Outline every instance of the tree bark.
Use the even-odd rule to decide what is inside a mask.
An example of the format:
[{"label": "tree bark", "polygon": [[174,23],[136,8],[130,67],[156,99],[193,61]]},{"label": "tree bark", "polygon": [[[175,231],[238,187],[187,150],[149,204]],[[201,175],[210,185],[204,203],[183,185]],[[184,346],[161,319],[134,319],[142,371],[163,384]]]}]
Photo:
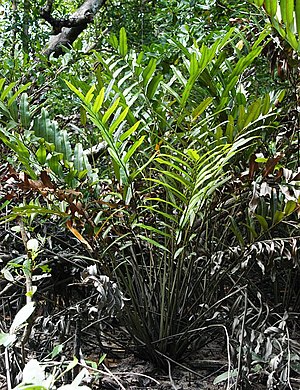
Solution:
[{"label": "tree bark", "polygon": [[[67,47],[72,45],[72,44],[77,38],[86,28],[88,24],[92,22],[94,17],[101,7],[105,4],[106,0],[85,0],[83,4],[67,19],[55,19],[51,16],[49,7],[42,12],[42,17],[51,24],[54,30],[59,32],[51,37],[47,46],[43,54],[48,57],[52,54],[57,57],[63,53],[62,47],[65,46]],[[52,2],[49,3],[52,5]]]},{"label": "tree bark", "polygon": [[31,7],[30,0],[24,0],[24,6],[22,26],[22,32],[21,37],[22,41],[23,49],[24,52],[27,53],[29,52],[29,34],[30,14],[30,9]]}]

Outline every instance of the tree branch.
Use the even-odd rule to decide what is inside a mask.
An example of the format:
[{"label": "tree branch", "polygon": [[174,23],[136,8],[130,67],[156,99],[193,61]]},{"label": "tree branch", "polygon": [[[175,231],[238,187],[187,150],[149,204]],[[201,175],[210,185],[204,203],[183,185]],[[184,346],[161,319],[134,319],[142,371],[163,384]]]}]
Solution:
[{"label": "tree branch", "polygon": [[63,50],[62,49],[63,46],[71,46],[73,42],[77,39],[81,32],[85,30],[88,24],[92,22],[96,14],[105,3],[107,0],[85,0],[83,4],[68,18],[60,19],[53,18],[51,14],[53,0],[49,0],[41,12],[41,16],[52,26],[55,34],[50,39],[48,45],[43,54],[49,57],[52,54],[57,57],[62,54]]}]

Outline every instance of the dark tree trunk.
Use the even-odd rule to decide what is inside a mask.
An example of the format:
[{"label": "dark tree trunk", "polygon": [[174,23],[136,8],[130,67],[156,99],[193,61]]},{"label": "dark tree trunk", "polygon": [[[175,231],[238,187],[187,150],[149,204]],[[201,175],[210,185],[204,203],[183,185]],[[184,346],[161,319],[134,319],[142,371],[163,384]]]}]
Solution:
[{"label": "dark tree trunk", "polygon": [[29,51],[29,33],[30,15],[30,11],[31,5],[29,0],[24,0],[24,10],[22,28],[22,36],[21,36],[23,47],[23,51],[26,53],[30,52]]}]

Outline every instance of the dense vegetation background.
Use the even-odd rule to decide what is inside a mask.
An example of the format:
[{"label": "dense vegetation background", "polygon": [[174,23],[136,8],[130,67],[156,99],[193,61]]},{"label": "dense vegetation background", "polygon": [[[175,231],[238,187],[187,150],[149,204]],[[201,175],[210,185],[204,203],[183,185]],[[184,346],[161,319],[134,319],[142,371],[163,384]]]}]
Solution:
[{"label": "dense vegetation background", "polygon": [[223,347],[207,363],[214,372],[214,386],[229,389],[299,389],[300,358],[299,335],[300,290],[299,257],[299,187],[300,177],[299,96],[300,4],[299,0],[213,1],[116,1],[112,0],[52,1],[13,0],[1,2],[0,72],[1,252],[0,380],[7,389],[105,388],[104,375],[111,375],[115,388],[125,388],[116,375],[110,372],[107,359],[129,351],[169,372],[171,388],[177,388],[171,374],[173,368],[179,365],[195,375],[188,362],[217,343]]}]

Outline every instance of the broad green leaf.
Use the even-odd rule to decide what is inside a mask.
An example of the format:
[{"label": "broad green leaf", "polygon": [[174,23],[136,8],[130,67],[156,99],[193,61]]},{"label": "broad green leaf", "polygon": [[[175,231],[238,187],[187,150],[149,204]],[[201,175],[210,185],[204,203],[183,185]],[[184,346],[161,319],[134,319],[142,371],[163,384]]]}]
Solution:
[{"label": "broad green leaf", "polygon": [[80,124],[84,126],[86,126],[87,122],[87,116],[85,108],[82,105],[80,108]]},{"label": "broad green leaf", "polygon": [[283,219],[286,215],[285,213],[279,210],[278,209],[275,213],[273,220],[273,223],[276,224],[282,221]]},{"label": "broad green leaf", "polygon": [[[195,52],[194,51],[191,55],[190,62],[190,67],[189,69],[190,77],[196,77],[197,75],[198,69],[199,69],[197,57]],[[202,57],[206,57],[205,56],[204,52]]]},{"label": "broad green leaf", "polygon": [[44,165],[46,161],[47,155],[47,150],[44,144],[41,144],[36,152],[36,156],[38,161],[41,165]]},{"label": "broad green leaf", "polygon": [[18,96],[27,89],[28,89],[28,88],[31,84],[31,82],[28,83],[24,85],[14,93],[12,97],[10,97],[7,104],[9,108],[15,101]]},{"label": "broad green leaf", "polygon": [[222,94],[222,99],[226,98],[233,89],[235,90],[235,86],[239,79],[239,76],[232,76],[231,74],[231,77],[228,83],[227,84],[225,89]]},{"label": "broad green leaf", "polygon": [[127,163],[136,150],[143,142],[146,136],[144,135],[138,139],[129,149],[123,159],[124,163]]},{"label": "broad green leaf", "polygon": [[188,156],[192,158],[194,161],[198,161],[200,158],[200,157],[197,151],[193,149],[188,149],[187,152]]},{"label": "broad green leaf", "polygon": [[30,114],[28,99],[28,95],[25,93],[23,93],[20,100],[20,118],[21,124],[24,129],[28,129],[30,124],[31,115]]},{"label": "broad green leaf", "polygon": [[143,83],[144,87],[147,85],[151,77],[155,71],[156,69],[156,59],[152,58],[151,58],[147,66],[144,70],[142,74],[143,79]]},{"label": "broad green leaf", "polygon": [[8,118],[12,118],[11,113],[3,102],[0,101],[0,110],[2,110],[2,111],[6,116]]},{"label": "broad green leaf", "polygon": [[296,208],[297,207],[297,203],[295,201],[291,200],[288,200],[284,208],[284,214],[287,215],[291,214]]},{"label": "broad green leaf", "polygon": [[84,103],[85,99],[85,98],[82,92],[79,90],[73,85],[68,81],[66,80],[64,80],[67,85],[71,91],[73,91]]},{"label": "broad green leaf", "polygon": [[63,159],[63,155],[58,153],[53,153],[53,155],[49,158],[47,159],[47,163],[50,169],[57,175],[62,178],[64,176],[61,163]]},{"label": "broad green leaf", "polygon": [[15,81],[17,82],[13,82],[8,85],[3,91],[1,95],[0,99],[3,101],[10,92],[17,84],[19,82]]},{"label": "broad green leaf", "polygon": [[292,30],[287,29],[287,34],[286,38],[295,51],[299,50],[298,49],[299,44],[295,35]]},{"label": "broad green leaf", "polygon": [[95,84],[94,86],[93,84],[87,93],[85,97],[84,102],[85,104],[89,104],[93,98],[94,94],[93,92],[94,92],[96,88]]},{"label": "broad green leaf", "polygon": [[259,99],[255,101],[254,101],[248,109],[246,118],[245,119],[243,126],[245,128],[250,124],[255,121],[256,121],[260,114],[261,110],[261,106],[262,104],[260,99]]},{"label": "broad green leaf", "polygon": [[213,97],[208,97],[196,107],[192,113],[192,120],[195,121],[198,117],[198,116],[202,114],[211,103],[214,100]]},{"label": "broad green leaf", "polygon": [[136,61],[138,65],[141,65],[142,63],[142,61],[144,57],[144,52],[140,52],[138,56]]},{"label": "broad green leaf", "polygon": [[161,75],[155,75],[150,82],[147,87],[146,95],[149,100],[151,100],[154,96],[157,91],[158,87],[160,83],[163,79],[163,76]]},{"label": "broad green leaf", "polygon": [[283,39],[286,39],[288,42],[287,37],[286,29],[283,28],[283,24],[279,22],[276,18],[272,18],[272,27],[276,29]]},{"label": "broad green leaf", "polygon": [[109,37],[109,42],[115,50],[116,49],[118,48],[118,39],[114,33],[111,33]]},{"label": "broad green leaf", "polygon": [[269,16],[274,17],[276,15],[277,7],[277,0],[265,0],[264,3],[264,5],[265,9]]},{"label": "broad green leaf", "polygon": [[95,100],[93,107],[93,112],[98,113],[98,112],[102,106],[104,99],[105,88],[103,87],[100,91]]},{"label": "broad green leaf", "polygon": [[183,92],[182,96],[180,100],[180,103],[182,107],[185,107],[186,104],[193,87],[196,81],[198,74],[196,73],[197,74],[193,73],[195,74],[191,75],[189,79]]},{"label": "broad green leaf", "polygon": [[0,81],[0,91],[1,91],[6,80],[5,78],[1,78]]},{"label": "broad green leaf", "polygon": [[120,134],[119,140],[123,142],[125,140],[131,135],[135,132],[138,127],[140,123],[140,121],[139,121],[135,123],[131,128],[121,135]]},{"label": "broad green leaf", "polygon": [[233,142],[234,136],[234,119],[232,115],[229,115],[228,117],[228,121],[226,127],[225,136],[226,134],[226,140],[228,143]]},{"label": "broad green leaf", "polygon": [[268,224],[268,223],[265,218],[261,215],[255,214],[255,216],[259,222],[263,230],[263,231],[267,231],[269,227]]},{"label": "broad green leaf", "polygon": [[57,137],[55,141],[55,147],[56,151],[63,154],[63,160],[70,162],[73,154],[68,133],[66,130],[62,130],[57,132],[56,131]]},{"label": "broad green leaf", "polygon": [[114,120],[109,129],[109,131],[112,135],[121,123],[124,122],[124,121],[128,113],[129,109],[129,107],[126,107],[120,115]]},{"label": "broad green leaf", "polygon": [[286,5],[286,1],[279,0],[280,6],[280,13],[281,17],[280,24],[282,21],[285,26],[287,23],[287,18]]},{"label": "broad green leaf", "polygon": [[[287,32],[292,32],[292,30],[294,22],[294,0],[284,0],[286,1],[281,0],[280,2],[284,4],[285,4],[285,12],[286,20],[283,20],[286,26]],[[284,5],[283,6],[284,8]]]},{"label": "broad green leaf", "polygon": [[238,115],[237,126],[239,131],[240,131],[244,128],[244,124],[246,120],[245,107],[242,105],[241,104],[238,108]]},{"label": "broad green leaf", "polygon": [[237,76],[241,75],[245,70],[246,68],[250,66],[255,59],[260,55],[263,48],[264,47],[260,46],[254,49],[245,57],[240,59],[237,64],[233,71],[233,74]]},{"label": "broad green leaf", "polygon": [[127,40],[127,36],[126,31],[124,27],[123,26],[120,30],[119,37],[119,52],[122,57],[125,57],[128,51]]},{"label": "broad green leaf", "polygon": [[116,109],[117,108],[119,104],[120,98],[117,98],[105,113],[103,116],[102,121],[103,124],[105,124]]},{"label": "broad green leaf", "polygon": [[53,349],[51,353],[51,357],[52,359],[57,356],[61,353],[64,347],[64,345],[63,344],[59,344],[57,345],[53,348]]},{"label": "broad green leaf", "polygon": [[108,150],[109,153],[113,159],[117,164],[119,168],[123,166],[123,163],[120,157],[114,149],[114,148],[109,147]]},{"label": "broad green leaf", "polygon": [[217,128],[216,128],[214,136],[216,140],[218,145],[221,144],[223,144],[223,131],[222,126],[217,126]]},{"label": "broad green leaf", "polygon": [[112,149],[113,147],[114,149],[115,145],[112,136],[105,127],[103,123],[98,120],[95,116],[91,115],[90,117],[94,124],[98,127],[101,132],[102,137]]},{"label": "broad green leaf", "polygon": [[37,177],[35,172],[33,168],[32,167],[32,163],[30,157],[30,153],[28,149],[24,144],[21,139],[15,137],[15,136],[11,135],[3,129],[1,130],[0,131],[0,140],[7,146],[15,152],[18,157],[19,161],[23,164],[26,169],[27,173],[32,177],[30,178],[36,179]]},{"label": "broad green leaf", "polygon": [[85,167],[83,165],[84,157],[84,153],[83,148],[81,143],[77,143],[75,146],[74,151],[74,168],[77,172],[81,172]]},{"label": "broad green leaf", "polygon": [[[300,0],[295,0],[295,9],[296,23],[296,27],[298,36],[298,40],[299,42],[300,32]],[[281,2],[283,2],[282,0]],[[299,49],[298,50],[299,52]]]}]

